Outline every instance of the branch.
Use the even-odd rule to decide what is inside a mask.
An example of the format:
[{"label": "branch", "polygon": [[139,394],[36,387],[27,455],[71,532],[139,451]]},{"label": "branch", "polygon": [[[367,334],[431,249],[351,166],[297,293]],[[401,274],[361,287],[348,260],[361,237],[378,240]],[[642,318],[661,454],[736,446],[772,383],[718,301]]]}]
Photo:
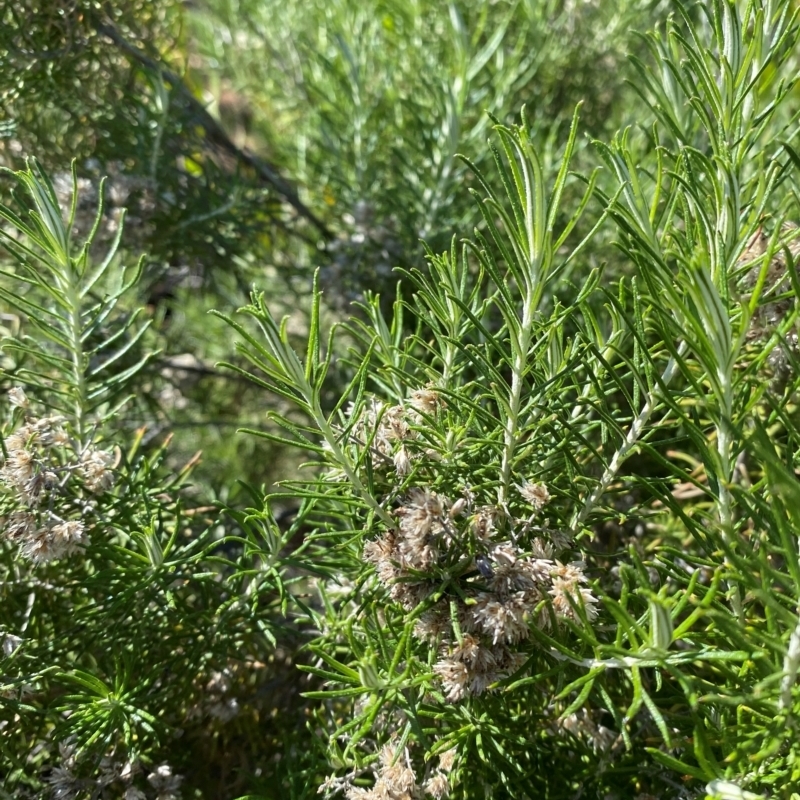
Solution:
[{"label": "branch", "polygon": [[277,172],[272,166],[247,150],[237,147],[231,140],[220,124],[211,116],[202,104],[197,100],[178,75],[145,54],[136,46],[130,42],[112,25],[93,18],[92,23],[96,31],[110,39],[119,49],[143,66],[161,76],[179,95],[196,116],[205,130],[209,140],[239,161],[244,163],[254,169],[261,179],[273,186],[300,215],[308,220],[327,238],[331,238],[331,234],[323,223],[299,198],[293,189]]}]

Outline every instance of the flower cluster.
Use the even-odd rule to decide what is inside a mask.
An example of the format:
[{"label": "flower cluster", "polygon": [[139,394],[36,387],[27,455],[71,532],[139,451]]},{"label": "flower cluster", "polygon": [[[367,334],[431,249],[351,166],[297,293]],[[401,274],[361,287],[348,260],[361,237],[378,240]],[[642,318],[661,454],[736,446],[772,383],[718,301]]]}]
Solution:
[{"label": "flower cluster", "polygon": [[[358,446],[369,448],[369,456],[373,469],[387,468],[393,465],[399,475],[407,474],[410,470],[410,460],[403,443],[413,435],[405,416],[405,408],[401,405],[387,406],[371,397],[350,426],[350,440]],[[348,417],[352,417],[356,410],[351,403],[347,411]]]},{"label": "flower cluster", "polygon": [[420,800],[427,797],[439,800],[448,796],[450,789],[449,774],[455,765],[456,753],[454,749],[443,751],[438,758],[438,765],[434,768],[429,764],[423,777],[418,777],[407,747],[402,749],[393,741],[381,748],[372,788],[364,788],[353,785],[354,776],[348,776],[343,778],[331,777],[317,790],[327,796],[343,791],[347,800]]},{"label": "flower cluster", "polygon": [[[75,496],[74,487],[81,486],[88,495],[99,495],[113,486],[114,478],[111,468],[114,461],[113,454],[91,447],[79,448],[70,438],[64,427],[64,419],[54,416],[38,418],[28,415],[16,431],[5,439],[5,459],[0,470],[0,481],[11,490],[14,509],[5,520],[4,533],[9,540],[18,544],[23,555],[32,561],[43,562],[71,555],[90,542],[85,519],[92,506],[92,501]],[[14,388],[8,394],[12,405],[27,413],[29,402],[22,389]]]},{"label": "flower cluster", "polygon": [[[414,635],[438,649],[439,659],[434,668],[448,700],[455,703],[470,694],[479,695],[494,683],[518,670],[527,658],[516,647],[530,636],[530,625],[548,628],[550,621],[549,604],[557,619],[577,619],[580,608],[589,620],[595,618],[597,599],[592,595],[580,564],[563,564],[553,558],[552,546],[538,538],[527,553],[516,544],[512,529],[522,521],[504,518],[506,536],[497,531],[501,513],[497,506],[481,506],[471,510],[471,492],[455,502],[429,489],[413,488],[409,492],[404,505],[396,510],[399,526],[365,545],[364,558],[375,566],[379,580],[385,585],[392,599],[410,611],[428,603],[417,622]],[[523,498],[538,512],[550,496],[544,486],[526,481],[519,490]],[[459,591],[435,593],[447,580],[459,582]]]},{"label": "flower cluster", "polygon": [[51,768],[46,780],[50,788],[50,796],[56,800],[71,800],[78,797],[89,796],[100,799],[121,798],[125,800],[180,800],[180,786],[183,780],[182,776],[176,775],[168,764],[162,764],[152,769],[142,783],[146,788],[138,788],[134,782],[139,775],[147,772],[137,760],[121,760],[112,756],[105,756],[93,770],[93,777],[80,777],[81,768],[74,743],[68,740],[59,745],[61,761],[59,766]]},{"label": "flower cluster", "polygon": [[[375,471],[393,468],[398,477],[403,478],[411,473],[413,459],[418,455],[414,450],[419,450],[417,428],[424,423],[425,417],[434,415],[437,411],[446,407],[445,402],[438,391],[428,386],[412,392],[407,404],[387,405],[373,397],[363,405],[355,417],[355,409],[352,404],[348,407],[347,416],[352,420],[349,425],[349,440],[359,447],[367,447],[372,467]],[[436,459],[436,453],[426,448],[421,454]]]},{"label": "flower cluster", "polygon": [[216,719],[223,723],[229,722],[239,714],[240,710],[238,699],[232,693],[237,671],[236,667],[227,667],[221,670],[215,670],[204,676],[197,686],[199,698],[198,703],[191,707],[187,713],[188,718],[197,718],[208,717]]},{"label": "flower cluster", "polygon": [[558,721],[553,730],[554,734],[565,731],[589,745],[596,754],[606,753],[620,741],[621,737],[613,730],[596,721],[597,712],[584,708]]}]

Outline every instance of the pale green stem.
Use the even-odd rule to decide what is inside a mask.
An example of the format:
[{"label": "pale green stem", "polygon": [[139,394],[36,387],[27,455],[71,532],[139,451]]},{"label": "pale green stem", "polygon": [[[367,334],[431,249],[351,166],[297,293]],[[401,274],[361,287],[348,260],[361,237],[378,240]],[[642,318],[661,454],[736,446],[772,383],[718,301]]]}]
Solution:
[{"label": "pale green stem", "polygon": [[[633,421],[624,442],[614,454],[599,483],[587,498],[582,508],[575,516],[571,523],[570,528],[576,532],[585,521],[597,503],[606,491],[624,462],[634,449],[654,410],[659,396],[657,387],[648,397],[640,413]],[[662,376],[662,382],[666,387],[671,382],[677,370],[678,363],[674,357],[669,360]],[[681,357],[687,350],[686,342],[682,342],[678,349],[678,353]]]},{"label": "pale green stem", "polygon": [[[717,438],[717,448],[721,465],[721,474],[718,478],[718,491],[716,501],[717,511],[723,539],[729,547],[733,547],[733,508],[732,497],[728,487],[733,478],[731,460],[731,451],[732,439],[728,417],[724,417],[716,426]],[[740,591],[738,585],[731,585],[728,590],[733,610],[740,622],[744,620],[744,615]],[[726,556],[726,564],[730,565]]]},{"label": "pale green stem", "polygon": [[362,499],[388,527],[396,526],[396,521],[375,499],[362,483],[357,473],[353,468],[339,444],[335,433],[325,416],[318,402],[314,401],[310,404],[313,416],[329,447],[336,461],[341,467],[354,489]]},{"label": "pale green stem", "polygon": [[502,509],[507,503],[511,485],[514,453],[519,429],[519,416],[523,384],[523,376],[526,370],[531,339],[531,331],[533,319],[532,303],[528,300],[522,321],[518,352],[514,356],[514,361],[512,371],[512,382],[509,398],[509,412],[504,431],[504,446],[501,465],[500,484],[498,490],[498,503]]},{"label": "pale green stem", "polygon": [[[780,687],[780,696],[777,710],[781,711],[789,709],[792,703],[792,690],[797,680],[798,670],[800,670],[800,618],[790,638],[786,655],[784,659],[783,674]],[[800,613],[800,607],[797,612]]]},{"label": "pale green stem", "polygon": [[[449,387],[453,373],[453,369],[457,355],[457,348],[449,342],[445,345],[445,351],[443,355],[442,386]],[[455,337],[455,331],[451,331],[451,336]]]},{"label": "pale green stem", "polygon": [[85,412],[87,404],[87,392],[82,335],[83,331],[81,316],[81,297],[76,274],[72,264],[68,262],[64,272],[66,280],[65,292],[70,308],[69,316],[67,320],[72,364],[75,394],[73,399],[75,431],[82,449],[85,445]]}]

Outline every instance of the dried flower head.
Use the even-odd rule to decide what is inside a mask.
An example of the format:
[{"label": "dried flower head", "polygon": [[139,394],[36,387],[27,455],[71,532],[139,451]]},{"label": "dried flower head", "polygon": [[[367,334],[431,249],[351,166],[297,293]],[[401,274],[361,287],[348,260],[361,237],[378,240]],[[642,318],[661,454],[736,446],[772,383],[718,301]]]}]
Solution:
[{"label": "dried flower head", "polygon": [[29,401],[24,391],[21,387],[12,387],[8,393],[8,398],[11,405],[20,408],[24,409],[29,407]]},{"label": "dried flower head", "polygon": [[[403,442],[414,437],[414,432],[410,429],[406,416],[406,409],[401,405],[389,406],[372,397],[358,408],[352,403],[347,406],[346,415],[349,419],[349,441],[358,448],[368,448],[368,452],[373,469],[385,469],[393,464],[399,476],[410,473],[410,455],[407,450],[403,456],[398,453],[404,450]],[[341,479],[342,474],[336,469],[327,479]],[[399,442],[401,451],[394,452]]]},{"label": "dried flower head", "polygon": [[572,564],[566,566],[557,561],[552,573],[552,588],[549,593],[553,598],[553,606],[557,617],[578,621],[578,617],[575,610],[575,606],[583,608],[589,621],[595,620],[598,612],[597,608],[598,600],[585,585],[588,580],[580,567]]},{"label": "dried flower head", "polygon": [[447,797],[450,788],[448,778],[444,773],[437,771],[425,782],[424,787],[425,792],[437,800]]},{"label": "dried flower head", "polygon": [[[379,754],[379,764],[375,774],[375,782],[373,787],[368,789],[353,786],[348,778],[329,778],[323,785],[325,793],[343,789],[348,800],[421,800],[423,789],[417,785],[417,779],[407,749],[399,750],[395,743],[391,742],[382,747]],[[322,786],[319,791],[323,791]]]},{"label": "dried flower head", "polygon": [[518,490],[523,498],[537,511],[541,510],[551,497],[549,492],[544,484],[532,482],[526,479],[521,485],[517,485]]},{"label": "dried flower head", "polygon": [[111,488],[114,482],[114,476],[110,469],[114,462],[114,455],[109,452],[100,450],[90,447],[85,450],[80,459],[80,473],[84,480],[84,484],[89,491],[95,494],[104,492]]},{"label": "dried flower head", "polygon": [[44,524],[28,531],[25,537],[20,540],[22,554],[31,560],[42,563],[74,554],[89,543],[89,539],[81,522],[76,520],[71,521],[57,521]]},{"label": "dried flower head", "polygon": [[472,531],[475,537],[480,541],[487,541],[492,537],[495,532],[495,524],[497,516],[497,507],[487,505],[477,509],[472,521]]},{"label": "dried flower head", "polygon": [[[88,446],[78,457],[61,417],[29,418],[5,440],[6,458],[0,470],[0,479],[11,491],[17,507],[8,517],[3,533],[17,544],[25,557],[39,563],[71,555],[89,543],[86,514],[91,507],[78,495],[85,489],[96,495],[110,488],[114,479],[110,467],[114,460],[112,454]],[[77,474],[83,478],[83,487],[73,479]],[[81,519],[74,518],[79,509]]]},{"label": "dried flower head", "polygon": [[590,745],[595,753],[604,753],[611,749],[618,737],[614,731],[596,722],[590,710],[584,708],[564,718],[557,720],[556,728],[568,732],[578,739],[585,741]]},{"label": "dried flower head", "polygon": [[411,393],[410,402],[414,409],[427,415],[433,415],[441,408],[446,408],[446,404],[439,392],[429,387],[416,390]]},{"label": "dried flower head", "polygon": [[457,749],[453,747],[439,754],[439,769],[448,774],[454,767],[457,754]]},{"label": "dried flower head", "polygon": [[449,658],[441,660],[434,665],[433,670],[440,678],[447,699],[452,702],[457,702],[463,699],[467,693],[470,682],[470,674],[466,664],[458,660]]},{"label": "dried flower head", "polygon": [[529,636],[528,620],[529,613],[540,598],[536,592],[529,599],[524,592],[518,592],[503,601],[496,599],[494,595],[486,594],[481,594],[475,607],[474,616],[480,630],[492,639],[493,645],[499,642],[510,643],[515,643],[525,639]]}]

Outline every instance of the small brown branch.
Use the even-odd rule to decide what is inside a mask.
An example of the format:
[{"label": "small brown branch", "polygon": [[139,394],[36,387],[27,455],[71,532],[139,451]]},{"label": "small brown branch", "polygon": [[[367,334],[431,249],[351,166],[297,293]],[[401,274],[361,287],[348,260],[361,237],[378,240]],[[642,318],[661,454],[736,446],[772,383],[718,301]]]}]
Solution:
[{"label": "small brown branch", "polygon": [[275,188],[300,215],[308,220],[328,239],[332,236],[322,221],[301,201],[293,189],[277,172],[271,165],[247,150],[240,148],[232,142],[222,127],[208,112],[185,85],[181,77],[141,51],[138,47],[128,41],[113,25],[93,18],[92,23],[96,31],[109,39],[122,51],[143,66],[159,75],[179,94],[181,99],[192,111],[204,129],[209,140],[240,162],[245,163],[257,173],[260,178]]}]

